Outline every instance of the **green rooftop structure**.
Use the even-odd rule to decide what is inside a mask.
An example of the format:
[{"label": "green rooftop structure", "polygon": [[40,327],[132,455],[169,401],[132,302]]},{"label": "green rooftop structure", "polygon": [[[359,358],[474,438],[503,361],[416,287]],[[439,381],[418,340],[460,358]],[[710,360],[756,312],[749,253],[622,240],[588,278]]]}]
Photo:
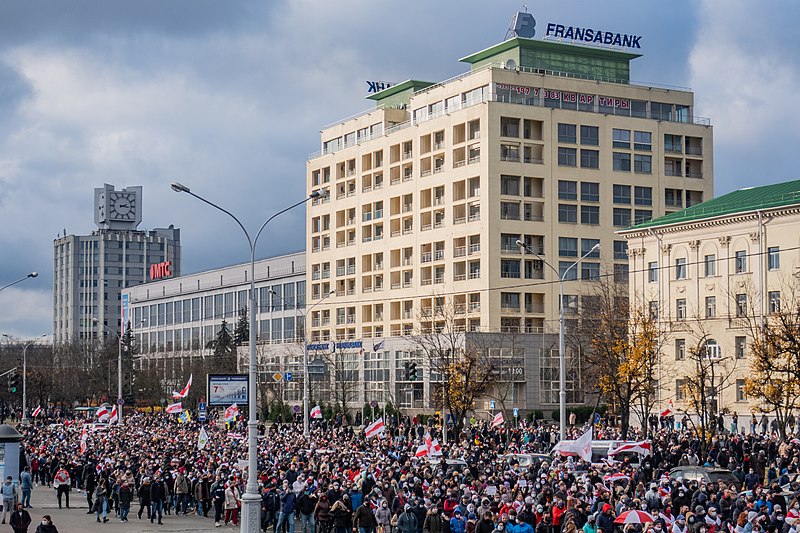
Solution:
[{"label": "green rooftop structure", "polygon": [[482,68],[488,64],[500,64],[512,60],[521,69],[539,71],[563,76],[625,84],[630,82],[630,61],[641,55],[605,48],[600,48],[521,38],[517,37],[508,40],[463,58],[459,61],[471,64],[473,71]]},{"label": "green rooftop structure", "polygon": [[782,183],[757,187],[744,188],[670,214],[633,226],[626,231],[689,223],[724,216],[791,206],[800,205],[800,179]]}]

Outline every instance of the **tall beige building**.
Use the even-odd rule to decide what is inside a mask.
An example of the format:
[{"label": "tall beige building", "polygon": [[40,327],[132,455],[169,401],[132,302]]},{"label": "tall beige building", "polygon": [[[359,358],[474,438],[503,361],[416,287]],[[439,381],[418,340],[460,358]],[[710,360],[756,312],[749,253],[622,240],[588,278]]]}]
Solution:
[{"label": "tall beige building", "polygon": [[[330,193],[308,207],[307,279],[312,310],[307,325],[311,341],[372,339],[370,346],[385,339],[387,346],[419,330],[418,316],[443,313],[464,331],[537,333],[557,331],[559,283],[553,270],[561,272],[599,242],[601,251],[586,258],[566,278],[564,306],[568,316],[581,312],[580,295],[590,292],[588,285],[606,272],[625,280],[628,271],[627,242],[614,231],[709,199],[713,192],[712,130],[708,120],[695,116],[693,95],[689,90],[640,85],[630,81],[630,61],[640,56],[623,51],[520,38],[513,38],[461,59],[471,67],[468,73],[437,83],[409,80],[372,95],[376,107],[321,129],[321,151],[311,155],[307,164],[307,190]],[[527,380],[546,390],[546,364]],[[522,253],[518,240],[540,255]],[[547,405],[552,395],[537,396]],[[336,295],[320,302],[332,290]]]}]

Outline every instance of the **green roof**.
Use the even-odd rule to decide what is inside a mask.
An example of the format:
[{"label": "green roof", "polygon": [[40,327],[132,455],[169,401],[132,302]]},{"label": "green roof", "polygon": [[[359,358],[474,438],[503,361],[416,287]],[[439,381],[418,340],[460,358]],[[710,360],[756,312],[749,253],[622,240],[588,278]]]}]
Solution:
[{"label": "green roof", "polygon": [[368,95],[366,99],[374,100],[378,102],[389,97],[397,94],[401,92],[411,90],[413,92],[423,89],[435,84],[435,82],[430,82],[411,79],[391,86],[383,90],[373,94]]},{"label": "green roof", "polygon": [[796,205],[800,205],[800,180],[796,180],[782,183],[757,187],[744,188],[665,216],[631,227],[627,231],[693,222],[723,216]]},{"label": "green roof", "polygon": [[617,50],[570,44],[558,42],[537,40],[515,37],[499,43],[460,59],[461,62],[474,63],[496,56],[501,53],[515,48],[536,49],[560,52],[565,54],[631,60],[642,56],[641,55]]}]

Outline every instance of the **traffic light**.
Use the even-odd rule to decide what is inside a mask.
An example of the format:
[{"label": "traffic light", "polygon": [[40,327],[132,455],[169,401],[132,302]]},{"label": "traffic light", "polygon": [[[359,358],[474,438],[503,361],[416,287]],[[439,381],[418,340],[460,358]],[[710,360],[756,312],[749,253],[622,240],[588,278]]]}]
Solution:
[{"label": "traffic light", "polygon": [[415,381],[418,379],[417,368],[417,363],[413,362],[409,364],[409,380],[411,381]]},{"label": "traffic light", "polygon": [[19,383],[19,377],[15,369],[8,377],[8,391],[11,393],[16,393]]}]

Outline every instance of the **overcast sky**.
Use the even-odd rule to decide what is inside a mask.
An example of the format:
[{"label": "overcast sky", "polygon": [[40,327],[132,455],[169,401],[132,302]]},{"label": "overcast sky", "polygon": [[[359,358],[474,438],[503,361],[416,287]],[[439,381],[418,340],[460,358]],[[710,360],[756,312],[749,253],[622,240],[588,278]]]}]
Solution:
[{"label": "overcast sky", "polygon": [[[143,229],[174,224],[182,230],[184,274],[247,260],[246,243],[232,222],[187,196],[170,192],[169,183],[175,179],[240,215],[248,227],[258,226],[272,213],[303,198],[306,155],[319,149],[319,130],[323,125],[368,108],[366,80],[446,79],[468,69],[456,59],[502,41],[511,18],[523,3],[505,0],[291,1],[148,0],[59,2],[30,0],[0,4],[0,287],[36,269],[41,275],[0,293],[0,332],[29,337],[52,331],[52,241],[60,231],[82,235],[93,231],[93,189],[105,183],[143,186]],[[795,179],[800,107],[788,100],[797,96],[800,54],[794,36],[800,5],[790,1],[723,0],[654,2],[628,1],[528,1],[541,37],[548,21],[642,35],[642,57],[632,63],[632,80],[693,88],[696,94],[696,115],[710,117],[714,128],[715,188],[718,195],[744,186]],[[302,249],[304,235],[301,209],[271,223],[259,247],[260,256]]]}]

